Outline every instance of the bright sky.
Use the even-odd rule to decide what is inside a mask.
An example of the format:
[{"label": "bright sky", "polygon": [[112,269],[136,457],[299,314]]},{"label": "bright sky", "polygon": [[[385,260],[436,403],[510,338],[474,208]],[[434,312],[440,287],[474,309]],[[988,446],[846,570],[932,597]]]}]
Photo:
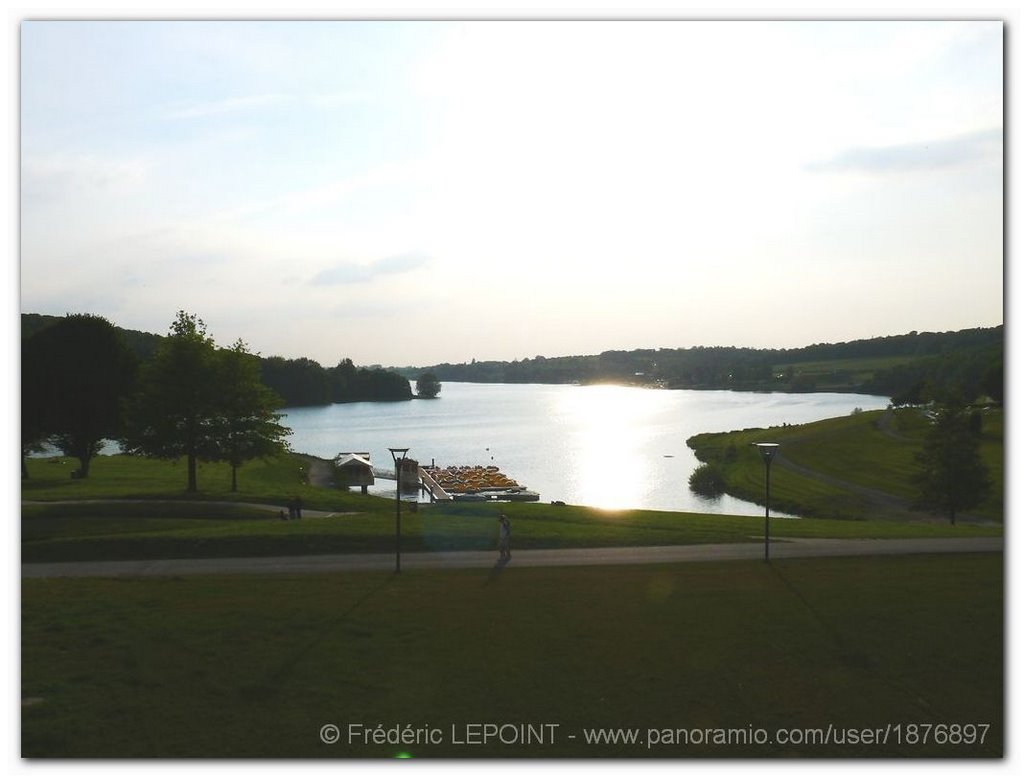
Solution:
[{"label": "bright sky", "polygon": [[909,332],[997,325],[1003,322],[1003,24],[997,21],[937,22],[772,21],[88,22],[28,21],[21,24],[21,311],[38,313],[95,312],[123,327],[165,333],[178,308],[198,313],[220,345],[241,337],[261,354],[402,365],[595,353],[608,349],[721,345],[789,347]]}]

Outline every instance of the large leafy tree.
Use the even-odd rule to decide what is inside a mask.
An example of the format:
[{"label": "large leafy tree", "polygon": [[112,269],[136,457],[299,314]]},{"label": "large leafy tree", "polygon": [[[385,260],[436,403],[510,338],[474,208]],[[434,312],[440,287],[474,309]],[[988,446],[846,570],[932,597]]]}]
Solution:
[{"label": "large leafy tree", "polygon": [[955,524],[957,513],[978,505],[987,495],[990,485],[987,469],[982,461],[979,453],[980,439],[979,425],[973,424],[971,415],[964,404],[952,404],[940,407],[926,436],[923,449],[916,457],[921,470],[914,476],[919,490],[918,507],[941,511],[949,516],[951,524]]},{"label": "large leafy tree", "polygon": [[[92,458],[102,450],[103,440],[118,437],[122,430],[122,401],[131,391],[138,363],[114,326],[103,317],[81,314],[72,314],[30,336],[23,344],[22,363],[22,438],[23,452],[44,439],[68,456],[77,458],[80,464],[77,475],[87,478]],[[26,470],[23,460],[23,476]]]},{"label": "large leafy tree", "polygon": [[217,352],[214,342],[207,334],[205,324],[195,315],[179,310],[168,334],[152,358],[140,371],[138,392],[128,405],[127,430],[121,445],[127,452],[165,459],[187,458],[187,491],[197,492],[197,464],[200,459],[214,460],[220,453],[216,445],[214,421],[218,415]]},{"label": "large leafy tree", "polygon": [[441,384],[436,375],[432,372],[428,371],[419,376],[416,383],[416,391],[418,396],[422,398],[436,398],[441,390]]},{"label": "large leafy tree", "polygon": [[231,464],[231,492],[237,491],[237,469],[246,462],[253,459],[272,456],[287,450],[286,436],[292,431],[278,423],[282,416],[274,411],[282,404],[280,398],[260,381],[260,362],[258,356],[251,354],[243,341],[239,340],[229,349],[219,351],[216,358],[217,381],[217,413],[213,420],[211,432],[216,450],[216,458]]},{"label": "large leafy tree", "polygon": [[46,435],[42,413],[45,408],[34,388],[37,384],[35,377],[31,375],[34,371],[30,368],[25,341],[22,345],[22,383],[21,418],[21,476],[24,480],[30,478],[27,459],[31,454],[44,451]]}]

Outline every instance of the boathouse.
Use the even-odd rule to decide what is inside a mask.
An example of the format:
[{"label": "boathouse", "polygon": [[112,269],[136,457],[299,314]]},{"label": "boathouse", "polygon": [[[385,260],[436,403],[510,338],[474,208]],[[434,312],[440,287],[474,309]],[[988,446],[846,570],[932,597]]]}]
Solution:
[{"label": "boathouse", "polygon": [[338,483],[345,488],[360,486],[363,494],[367,494],[369,486],[374,485],[374,475],[369,453],[365,452],[350,452],[346,453],[339,453],[335,459],[334,464]]}]

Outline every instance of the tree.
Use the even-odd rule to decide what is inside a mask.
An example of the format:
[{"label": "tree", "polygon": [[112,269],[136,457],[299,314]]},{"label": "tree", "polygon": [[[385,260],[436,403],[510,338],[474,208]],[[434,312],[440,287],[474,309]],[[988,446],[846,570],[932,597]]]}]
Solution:
[{"label": "tree", "polygon": [[[122,400],[131,390],[137,367],[136,359],[124,343],[115,327],[103,317],[74,313],[36,332],[24,342],[22,357],[22,437],[23,453],[44,439],[68,456],[79,459],[78,477],[88,477],[92,459],[101,451],[104,440],[117,437],[122,431]],[[23,461],[23,476],[27,472]]]},{"label": "tree", "polygon": [[982,391],[998,403],[1002,405],[1004,397],[1004,371],[1002,354],[1000,354],[997,359],[994,359],[986,370],[982,379],[981,384]]},{"label": "tree", "polygon": [[419,376],[416,383],[416,388],[417,396],[424,398],[436,398],[441,390],[441,384],[437,377],[434,373],[428,371]]},{"label": "tree", "polygon": [[337,366],[328,370],[331,383],[330,401],[335,402],[346,402],[353,397],[357,380],[357,369],[350,358],[341,359]]},{"label": "tree", "polygon": [[699,495],[712,498],[721,496],[726,491],[726,483],[721,469],[717,464],[703,463],[692,472],[689,478],[690,490]]},{"label": "tree", "polygon": [[891,396],[891,402],[894,407],[912,406],[921,405],[927,401],[928,389],[925,380],[918,380],[910,386],[899,392]]},{"label": "tree", "polygon": [[230,463],[232,471],[230,491],[237,492],[237,469],[248,460],[276,455],[287,450],[286,438],[291,430],[279,424],[282,415],[274,412],[281,404],[281,399],[260,381],[260,362],[258,356],[251,354],[240,338],[230,349],[219,351],[216,356],[217,412],[210,431],[216,451],[215,458]]},{"label": "tree", "polygon": [[306,358],[291,359],[276,356],[262,359],[261,380],[283,399],[288,406],[326,405],[331,402],[331,382],[327,371],[316,361]]},{"label": "tree", "polygon": [[399,374],[376,367],[374,368],[361,368],[357,369],[354,391],[350,400],[361,401],[400,401],[409,400],[413,397],[410,382]]},{"label": "tree", "polygon": [[987,470],[979,454],[980,435],[974,428],[967,407],[961,404],[943,406],[939,409],[924,442],[924,447],[917,457],[920,469],[914,478],[920,491],[916,507],[943,511],[949,516],[951,524],[955,524],[957,512],[977,506],[986,496],[990,485]]},{"label": "tree", "polygon": [[31,454],[44,451],[46,438],[44,414],[47,405],[41,401],[39,390],[40,378],[33,364],[33,358],[28,354],[27,341],[23,339],[22,350],[22,370],[21,381],[22,387],[21,410],[21,479],[30,479],[27,459]]},{"label": "tree", "polygon": [[159,346],[152,360],[145,364],[140,374],[138,392],[129,402],[126,433],[121,442],[124,451],[165,459],[187,458],[187,491],[197,492],[197,460],[215,458],[220,454],[214,439],[214,420],[218,416],[217,363],[216,348],[212,339],[207,336],[205,324],[195,315],[179,310],[167,337]]}]

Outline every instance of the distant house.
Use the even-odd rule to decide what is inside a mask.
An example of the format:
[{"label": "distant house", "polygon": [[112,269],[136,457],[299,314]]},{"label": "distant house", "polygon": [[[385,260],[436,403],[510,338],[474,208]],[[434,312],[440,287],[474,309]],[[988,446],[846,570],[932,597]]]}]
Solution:
[{"label": "distant house", "polygon": [[367,494],[369,486],[374,485],[374,477],[372,464],[368,452],[350,452],[346,453],[339,453],[334,460],[334,464],[338,481],[344,488],[359,486],[363,494]]}]

